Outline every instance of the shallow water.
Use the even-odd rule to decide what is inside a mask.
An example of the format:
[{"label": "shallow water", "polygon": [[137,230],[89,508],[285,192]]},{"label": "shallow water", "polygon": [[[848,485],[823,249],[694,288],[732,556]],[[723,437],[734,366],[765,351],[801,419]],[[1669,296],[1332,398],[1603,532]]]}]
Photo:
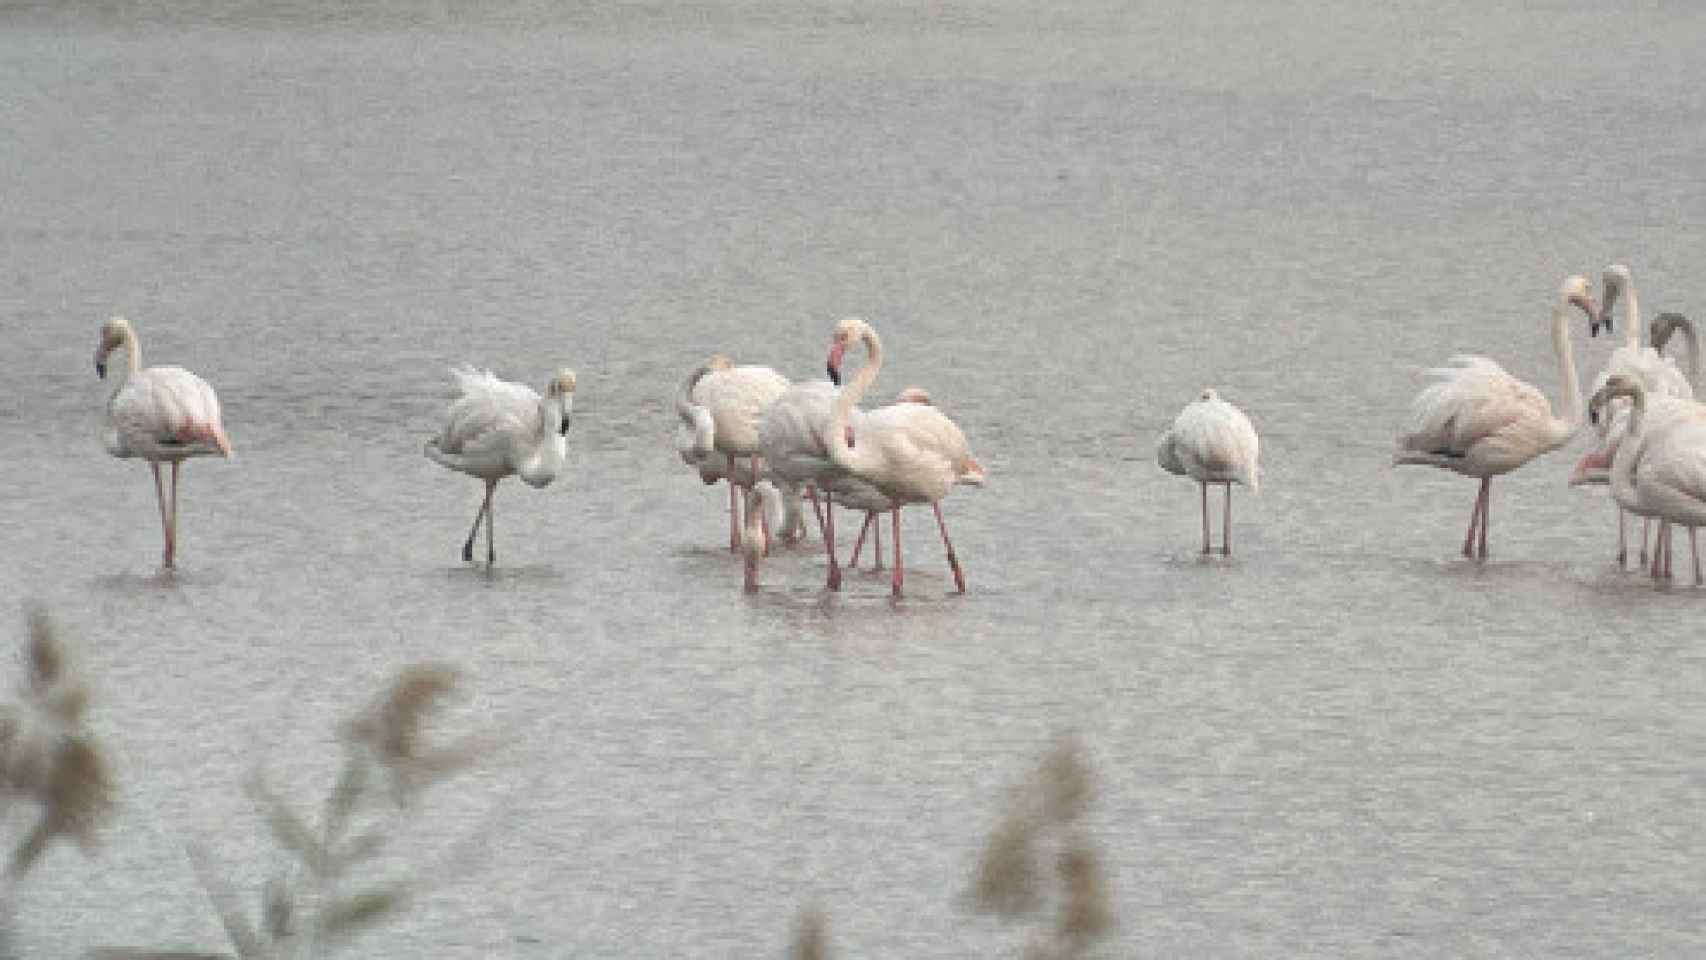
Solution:
[{"label": "shallow water", "polygon": [[[1099,784],[1092,820],[1120,922],[1110,956],[1696,956],[1706,671],[1692,626],[1706,594],[1612,569],[1613,510],[1600,491],[1564,486],[1582,440],[1494,484],[1490,563],[1455,560],[1474,483],[1387,464],[1421,369],[1472,349],[1559,396],[1546,310],[1562,275],[1629,262],[1645,308],[1701,311],[1706,64],[1696,55],[1706,11],[1556,3],[1537,13],[1448,3],[1393,13],[1348,3],[854,5],[825,3],[491,5],[475,15],[427,4],[165,5],[141,20],[102,6],[8,5],[1,30],[0,321],[12,388],[1,392],[0,609],[44,601],[80,640],[100,689],[94,722],[117,758],[125,806],[98,858],[57,850],[15,895],[14,933],[22,955],[70,955],[96,943],[220,947],[218,924],[180,851],[201,838],[246,893],[276,864],[240,781],[257,760],[305,804],[332,776],[334,726],[403,662],[449,659],[468,670],[462,723],[503,729],[513,742],[427,808],[414,863],[481,836],[481,862],[427,891],[399,921],[352,943],[353,956],[776,956],[802,902],[821,904],[840,955],[919,958],[1017,953],[1021,931],[966,912],[959,897],[1006,793],[1061,730],[1078,731]],[[971,592],[955,597],[929,514],[907,516],[908,597],[863,573],[829,596],[811,549],[772,559],[757,597],[742,596],[722,504],[675,459],[670,396],[687,368],[716,349],[802,377],[819,375],[835,318],[871,318],[889,353],[876,394],[919,383],[962,425],[992,481],[945,504]],[[552,488],[500,487],[496,569],[464,567],[457,553],[481,491],[420,456],[459,360],[538,385],[560,364],[579,371],[569,468]],[[88,369],[100,321],[120,311],[137,325],[147,362],[188,365],[218,387],[238,459],[186,466],[180,570],[163,575],[148,471],[107,457],[97,441],[106,389]],[[1235,556],[1199,560],[1196,489],[1153,465],[1153,438],[1204,384],[1246,409],[1263,437],[1263,489],[1235,495]],[[1577,362],[1590,378],[1611,348],[1575,324]]]}]

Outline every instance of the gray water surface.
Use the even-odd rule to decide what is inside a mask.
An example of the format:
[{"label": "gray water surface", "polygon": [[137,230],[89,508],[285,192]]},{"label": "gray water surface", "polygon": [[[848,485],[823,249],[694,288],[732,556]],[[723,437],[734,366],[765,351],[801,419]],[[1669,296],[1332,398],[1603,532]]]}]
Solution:
[{"label": "gray water surface", "polygon": [[[1706,594],[1613,569],[1613,510],[1603,491],[1564,486],[1582,440],[1494,483],[1489,564],[1456,559],[1475,484],[1388,460],[1422,370],[1462,351],[1488,354],[1559,401],[1547,309],[1563,275],[1630,263],[1645,307],[1704,313],[1706,12],[1688,4],[1071,3],[671,3],[164,5],[142,17],[97,4],[0,6],[0,351],[8,376],[0,397],[0,612],[43,601],[79,639],[100,691],[93,720],[117,762],[125,804],[97,857],[57,849],[13,895],[15,939],[24,956],[69,956],[100,943],[221,948],[219,926],[181,851],[201,839],[247,897],[280,861],[239,784],[257,762],[305,806],[330,786],[335,725],[404,662],[447,659],[468,671],[459,725],[502,730],[513,743],[427,805],[410,863],[480,836],[483,855],[348,953],[441,958],[779,956],[801,903],[819,903],[840,957],[1016,956],[1024,932],[966,911],[960,895],[1008,790],[1062,730],[1078,732],[1099,785],[1091,820],[1119,922],[1108,956],[1700,956],[1706,675],[1697,624]],[[835,318],[870,318],[889,352],[875,395],[922,384],[963,427],[992,481],[944,505],[971,591],[955,597],[929,513],[907,516],[908,597],[891,603],[883,576],[861,573],[831,596],[813,549],[774,557],[751,598],[726,547],[725,500],[675,459],[671,395],[682,374],[711,351],[819,377]],[[499,487],[495,570],[457,559],[481,486],[420,456],[462,360],[538,386],[561,364],[580,373],[567,471],[547,490]],[[218,387],[238,459],[186,466],[179,570],[164,575],[148,470],[105,456],[98,439],[106,388],[89,369],[99,323],[118,312],[136,324],[147,362],[190,366]],[[1154,466],[1154,437],[1207,384],[1248,412],[1263,438],[1263,489],[1235,495],[1235,557],[1199,560],[1196,488]],[[1611,350],[1576,321],[1576,358],[1587,380]]]}]

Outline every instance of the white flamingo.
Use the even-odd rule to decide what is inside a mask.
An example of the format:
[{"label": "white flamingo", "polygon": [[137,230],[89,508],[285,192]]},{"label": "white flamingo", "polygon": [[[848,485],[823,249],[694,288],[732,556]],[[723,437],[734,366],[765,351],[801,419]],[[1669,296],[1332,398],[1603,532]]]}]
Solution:
[{"label": "white flamingo", "polygon": [[[698,376],[688,395],[689,403],[703,408],[711,423],[710,450],[724,459],[723,473],[731,482],[730,550],[738,553],[741,533],[737,512],[738,495],[735,486],[750,487],[762,474],[758,430],[763,413],[790,385],[787,379],[769,367],[750,365],[737,366],[714,357],[709,369]],[[748,457],[745,473],[740,472],[737,457]],[[695,414],[696,424],[704,421]]]},{"label": "white flamingo", "polygon": [[[1602,272],[1603,298],[1597,316],[1590,321],[1590,335],[1596,336],[1601,325],[1609,333],[1614,329],[1613,310],[1619,298],[1623,300],[1624,343],[1612,351],[1605,366],[1588,389],[1596,393],[1611,376],[1620,374],[1636,379],[1651,397],[1665,396],[1692,399],[1694,391],[1689,379],[1672,359],[1663,357],[1656,347],[1644,347],[1641,343],[1643,328],[1639,318],[1638,296],[1628,266],[1612,263]],[[1624,509],[1618,505],[1618,565],[1624,566],[1627,555],[1627,541]],[[1610,415],[1597,418],[1596,431],[1603,447],[1608,427],[1615,418],[1614,410]],[[1648,536],[1647,523],[1643,521],[1640,559],[1645,562]],[[1619,398],[1615,405],[1626,405],[1627,401]]]},{"label": "white flamingo", "polygon": [[1696,538],[1697,527],[1706,523],[1706,409],[1687,400],[1649,396],[1637,379],[1616,374],[1591,398],[1590,407],[1598,411],[1616,398],[1629,398],[1633,408],[1621,415],[1627,418],[1627,430],[1615,452],[1609,476],[1613,497],[1630,512],[1661,521],[1654,546],[1651,573],[1654,578],[1671,577],[1671,549],[1669,523],[1688,527],[1697,587],[1703,583]]},{"label": "white flamingo", "polygon": [[566,460],[566,440],[576,380],[573,370],[562,369],[550,380],[543,397],[526,385],[500,380],[490,372],[463,365],[450,370],[459,394],[449,406],[441,433],[425,443],[424,454],[441,465],[485,481],[485,495],[461,554],[464,561],[473,560],[473,545],[483,521],[487,530],[488,566],[495,561],[492,504],[495,487],[502,478],[515,474],[531,487],[540,488],[550,485],[560,472]]},{"label": "white flamingo", "polygon": [[[827,585],[830,590],[840,589],[841,573],[835,553],[833,509],[826,516],[817,501],[816,491],[820,490],[832,498],[843,471],[830,460],[823,434],[827,429],[838,388],[828,381],[805,381],[790,385],[765,410],[759,426],[759,447],[766,471],[790,497],[797,499],[803,489],[811,491],[827,553],[829,567]],[[791,526],[790,520],[785,517],[784,524]]]},{"label": "white flamingo", "polygon": [[1211,552],[1207,489],[1209,484],[1218,483],[1224,487],[1223,556],[1230,555],[1230,487],[1235,482],[1248,486],[1253,493],[1259,489],[1258,438],[1247,416],[1235,406],[1221,399],[1214,389],[1205,389],[1196,401],[1188,403],[1157,443],[1157,462],[1167,471],[1194,479],[1200,484],[1201,494],[1204,556]]},{"label": "white flamingo", "polygon": [[895,404],[865,413],[858,423],[855,445],[847,437],[850,413],[877,376],[882,362],[881,343],[874,330],[861,319],[842,320],[834,330],[827,364],[832,381],[840,382],[840,369],[846,348],[856,341],[864,344],[868,361],[850,383],[839,392],[832,409],[832,418],[824,437],[833,463],[850,475],[869,483],[887,497],[893,509],[894,565],[892,589],[895,596],[901,596],[904,573],[901,548],[900,507],[913,503],[932,504],[958,591],[964,593],[964,575],[947,534],[939,503],[955,484],[982,485],[987,478],[984,469],[972,455],[960,428],[933,406],[914,403]]},{"label": "white flamingo", "polygon": [[[102,326],[94,363],[99,377],[106,378],[108,355],[123,348],[128,362],[118,370],[108,402],[103,442],[108,453],[117,458],[139,457],[148,461],[153,474],[164,536],[163,566],[175,566],[180,464],[189,457],[212,455],[231,456],[231,447],[222,422],[219,400],[213,388],[196,374],[177,366],[142,368],[139,345],[133,329],[124,318],[115,316]],[[164,489],[160,468],[162,461],[171,463],[170,496]]]},{"label": "white flamingo", "polygon": [[1393,463],[1435,466],[1482,480],[1462,550],[1464,557],[1474,557],[1478,530],[1480,559],[1486,559],[1491,480],[1565,444],[1577,429],[1582,415],[1582,398],[1569,335],[1567,309],[1573,304],[1594,318],[1595,309],[1590,286],[1583,276],[1570,276],[1563,282],[1552,310],[1552,337],[1563,389],[1563,417],[1554,417],[1545,396],[1533,386],[1512,376],[1492,360],[1478,356],[1456,356],[1452,366],[1429,371],[1438,381],[1423,389],[1413,401],[1408,429],[1400,438]]},{"label": "white flamingo", "polygon": [[[887,498],[874,486],[856,478],[846,476],[837,485],[834,498],[836,504],[864,513],[865,519],[855,540],[847,566],[856,569],[865,539],[870,534],[873,542],[873,570],[883,570],[881,538],[881,525],[878,521],[880,514],[892,508]],[[913,403],[933,405],[933,398],[923,387],[911,386],[902,389],[896,396],[894,403]]]},{"label": "white flamingo", "polygon": [[[731,369],[734,365],[728,357],[718,354],[712,356],[690,373],[678,389],[675,404],[680,423],[676,439],[677,451],[684,464],[693,469],[707,487],[729,478],[731,467],[734,472],[730,487],[730,516],[731,528],[739,523],[736,487],[750,487],[754,481],[752,460],[733,462],[715,449],[715,423],[709,410],[695,399],[694,392],[700,379],[714,371]],[[731,532],[731,543],[736,538]]]}]

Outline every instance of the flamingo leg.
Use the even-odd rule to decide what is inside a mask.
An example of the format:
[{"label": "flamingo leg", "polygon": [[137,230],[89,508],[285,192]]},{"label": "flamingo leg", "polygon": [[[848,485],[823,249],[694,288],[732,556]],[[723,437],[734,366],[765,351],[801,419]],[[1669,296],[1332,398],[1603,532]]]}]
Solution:
[{"label": "flamingo leg", "polygon": [[1665,524],[1664,529],[1664,575],[1666,580],[1673,579],[1672,563],[1673,555],[1672,547],[1673,537],[1671,524]]},{"label": "flamingo leg", "polygon": [[[771,532],[768,521],[769,512],[760,503],[759,507],[761,526],[765,537],[763,551],[763,556],[768,557],[770,554]],[[751,458],[751,470],[753,485],[753,490],[760,477],[759,457],[755,453]]]},{"label": "flamingo leg", "polygon": [[488,550],[488,567],[495,563],[494,535],[495,523],[492,510],[493,495],[497,480],[488,481],[485,507],[486,523],[486,539]]},{"label": "flamingo leg", "polygon": [[882,527],[879,514],[873,510],[869,515],[873,520],[872,532],[873,542],[873,571],[880,571],[884,568],[883,563],[881,536]]},{"label": "flamingo leg", "polygon": [[816,484],[812,483],[808,483],[805,488],[807,497],[812,505],[820,530],[820,536],[823,535],[825,523],[823,511],[817,495]]},{"label": "flamingo leg", "polygon": [[961,567],[947,533],[943,516],[938,502],[933,502],[932,504],[946,550],[948,560],[955,579],[957,590],[960,594],[965,594],[965,581]]},{"label": "flamingo leg", "polygon": [[729,485],[730,519],[730,552],[739,552],[741,539],[738,498],[738,485],[735,478],[736,474],[734,455],[726,455],[728,462],[728,473],[726,478]]},{"label": "flamingo leg", "polygon": [[1638,557],[1638,564],[1643,567],[1647,564],[1650,519],[1644,517],[1642,520],[1642,538],[1640,551]]},{"label": "flamingo leg", "polygon": [[824,535],[829,567],[827,578],[827,588],[833,591],[839,591],[842,575],[836,555],[834,533],[832,484],[825,484],[825,530]]},{"label": "flamingo leg", "polygon": [[175,548],[177,537],[179,474],[181,461],[172,461],[169,529],[166,545],[165,566],[172,568],[175,564]]},{"label": "flamingo leg", "polygon": [[1227,482],[1224,486],[1223,544],[1222,556],[1230,556],[1231,504],[1231,483]]},{"label": "flamingo leg", "polygon": [[1696,587],[1702,586],[1706,581],[1703,580],[1696,537],[1698,527],[1690,526],[1689,531],[1690,546],[1694,572],[1694,582]]},{"label": "flamingo leg", "polygon": [[1484,477],[1473,507],[1466,537],[1462,549],[1462,554],[1465,558],[1474,559],[1474,550],[1476,539],[1476,533],[1481,520],[1483,504],[1487,496],[1488,480]]},{"label": "flamingo leg", "polygon": [[489,508],[492,491],[492,484],[488,483],[486,495],[479,510],[476,515],[474,523],[464,544],[462,552],[462,559],[466,562],[473,562],[473,545],[481,526],[482,522],[486,517]]},{"label": "flamingo leg", "polygon": [[1656,580],[1662,576],[1661,558],[1662,552],[1661,548],[1665,530],[1664,525],[1660,524],[1653,546],[1651,562],[1648,566],[1650,578]]},{"label": "flamingo leg", "polygon": [[159,463],[151,461],[150,466],[154,479],[161,522],[163,541],[165,545],[163,552],[163,564],[168,567],[172,565],[170,520],[167,511],[165,492],[163,486]]},{"label": "flamingo leg", "polygon": [[856,539],[848,565],[852,569],[857,569],[858,560],[867,534],[872,527],[875,514],[867,510],[865,520]]},{"label": "flamingo leg", "polygon": [[903,574],[903,565],[901,549],[901,534],[900,511],[899,505],[895,504],[893,511],[894,567],[892,586],[892,595],[898,599],[902,594]]},{"label": "flamingo leg", "polygon": [[1487,544],[1488,528],[1490,524],[1490,478],[1483,478],[1483,487],[1481,509],[1481,522],[1479,534],[1479,560],[1485,561],[1488,555]]},{"label": "flamingo leg", "polygon": [[1202,555],[1209,555],[1211,551],[1207,495],[1207,482],[1201,482],[1201,507],[1203,540]]},{"label": "flamingo leg", "polygon": [[1617,557],[1617,564],[1620,570],[1626,566],[1627,553],[1626,532],[1626,512],[1620,505],[1617,509],[1618,515],[1618,531],[1619,535]]}]

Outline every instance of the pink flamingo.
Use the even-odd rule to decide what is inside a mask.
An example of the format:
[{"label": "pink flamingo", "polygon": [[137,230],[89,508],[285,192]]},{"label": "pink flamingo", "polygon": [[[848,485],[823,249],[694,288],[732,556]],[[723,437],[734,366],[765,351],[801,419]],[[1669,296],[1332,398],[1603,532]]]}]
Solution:
[{"label": "pink flamingo", "polygon": [[1224,486],[1223,556],[1230,556],[1231,486],[1236,481],[1256,493],[1259,483],[1258,438],[1247,416],[1235,406],[1221,399],[1213,389],[1205,389],[1198,399],[1187,405],[1157,444],[1157,462],[1169,472],[1190,477],[1199,483],[1202,493],[1203,555],[1211,553],[1207,487],[1211,482]]},{"label": "pink flamingo", "polygon": [[[104,445],[112,456],[122,458],[138,457],[147,460],[153,473],[164,536],[163,566],[174,567],[177,532],[179,469],[184,458],[217,454],[229,459],[232,450],[222,422],[218,398],[212,387],[196,374],[177,366],[143,368],[136,334],[124,318],[115,316],[103,325],[94,361],[98,376],[107,377],[107,357],[120,348],[128,354],[128,363],[119,369],[108,403]],[[170,506],[162,483],[161,462],[171,463]]]},{"label": "pink flamingo", "polygon": [[874,330],[861,319],[841,320],[833,334],[827,365],[832,381],[841,381],[840,367],[847,347],[856,341],[864,344],[868,360],[851,382],[837,395],[825,438],[831,460],[851,476],[866,481],[888,498],[893,510],[894,564],[892,594],[901,596],[904,573],[899,508],[910,503],[932,504],[959,592],[964,593],[964,576],[947,533],[939,502],[955,484],[983,485],[987,475],[972,454],[960,428],[933,406],[915,403],[899,403],[865,413],[858,424],[856,441],[850,445],[847,430],[851,411],[878,375],[882,360],[881,343]]},{"label": "pink flamingo", "polygon": [[1537,388],[1510,375],[1494,361],[1477,355],[1452,357],[1453,366],[1429,371],[1437,379],[1413,400],[1409,428],[1400,438],[1393,463],[1430,465],[1482,480],[1461,553],[1473,559],[1479,533],[1479,559],[1486,560],[1491,480],[1565,444],[1578,428],[1582,415],[1582,396],[1571,347],[1566,311],[1572,304],[1595,318],[1595,306],[1588,282],[1581,276],[1569,276],[1562,285],[1552,311],[1552,338],[1562,380],[1564,416],[1555,418],[1545,397]]},{"label": "pink flamingo", "polygon": [[[678,414],[695,406],[702,408],[705,414],[682,413],[684,423],[693,418],[694,439],[688,448],[678,438],[678,449],[689,464],[689,449],[699,458],[720,454],[727,464],[722,474],[730,480],[730,550],[740,552],[741,530],[738,515],[738,486],[750,487],[761,475],[758,427],[765,411],[789,386],[789,381],[770,367],[748,365],[736,366],[721,356],[714,357],[692,375],[684,397],[678,397]],[[737,469],[737,456],[748,459],[744,473]],[[703,424],[709,424],[709,437],[703,435]],[[702,479],[707,476],[705,468],[699,467]],[[701,453],[707,439],[709,449]]]}]

